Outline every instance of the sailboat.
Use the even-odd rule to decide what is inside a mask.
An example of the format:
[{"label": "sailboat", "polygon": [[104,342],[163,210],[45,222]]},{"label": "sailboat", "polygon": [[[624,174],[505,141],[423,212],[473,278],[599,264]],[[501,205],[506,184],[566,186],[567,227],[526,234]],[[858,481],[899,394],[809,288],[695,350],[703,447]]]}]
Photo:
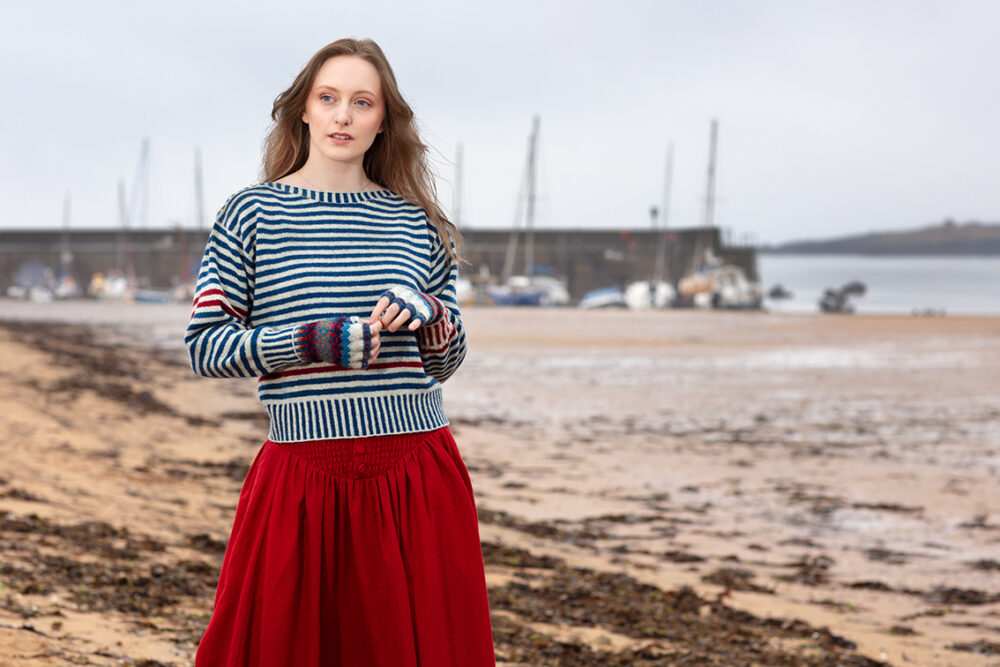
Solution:
[{"label": "sailboat", "polygon": [[524,274],[513,275],[519,233],[517,228],[520,216],[522,198],[519,194],[514,223],[505,258],[502,284],[490,287],[488,291],[491,302],[495,305],[540,306],[560,306],[569,304],[569,293],[564,282],[546,268],[534,264],[534,207],[536,199],[536,176],[537,148],[540,119],[536,114],[533,119],[532,131],[529,142],[526,185],[527,189],[525,224]]},{"label": "sailboat", "polygon": [[665,280],[666,266],[666,252],[668,237],[667,225],[669,214],[673,156],[673,144],[668,144],[662,207],[651,206],[650,211],[651,222],[654,229],[660,228],[654,266],[653,275],[650,279],[634,281],[628,284],[622,294],[623,304],[633,310],[661,309],[672,306],[676,297],[676,291],[673,286]]},{"label": "sailboat", "polygon": [[746,309],[760,309],[763,301],[763,290],[760,283],[748,280],[742,267],[730,264],[724,264],[708,247],[704,252],[700,268],[682,279],[679,284],[679,294],[694,307],[703,308]]},{"label": "sailboat", "polygon": [[[724,264],[709,247],[695,250],[692,261],[698,263],[696,268],[678,282],[678,303],[701,308],[751,309],[760,309],[763,302],[763,289],[760,283],[748,279],[742,267],[732,264]],[[713,227],[718,120],[711,119],[710,147],[703,227]]]}]

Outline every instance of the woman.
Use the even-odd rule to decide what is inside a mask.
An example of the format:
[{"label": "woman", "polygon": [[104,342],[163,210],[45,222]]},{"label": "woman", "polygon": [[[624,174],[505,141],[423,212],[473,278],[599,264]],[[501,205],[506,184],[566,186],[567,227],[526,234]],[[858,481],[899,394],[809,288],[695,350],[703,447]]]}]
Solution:
[{"label": "woman", "polygon": [[455,296],[458,257],[452,237],[456,230],[439,209],[411,109],[400,95],[391,68],[375,42],[344,39],[323,47],[275,102],[265,154],[263,182],[234,194],[221,209],[205,250],[186,341],[195,372],[212,377],[259,376],[258,393],[271,418],[269,436],[255,458],[243,486],[221,572],[213,615],[197,652],[197,666],[475,666],[495,664],[477,516],[471,484],[442,409],[440,384],[453,374],[466,354],[466,338]]}]

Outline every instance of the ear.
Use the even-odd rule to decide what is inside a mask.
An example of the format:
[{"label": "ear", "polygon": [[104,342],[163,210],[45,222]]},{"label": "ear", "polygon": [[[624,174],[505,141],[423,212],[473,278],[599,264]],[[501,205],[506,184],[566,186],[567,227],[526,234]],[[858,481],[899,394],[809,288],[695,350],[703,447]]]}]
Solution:
[{"label": "ear", "polygon": [[308,125],[308,122],[306,118],[306,112],[307,111],[303,110],[301,116],[301,118],[302,122]]}]

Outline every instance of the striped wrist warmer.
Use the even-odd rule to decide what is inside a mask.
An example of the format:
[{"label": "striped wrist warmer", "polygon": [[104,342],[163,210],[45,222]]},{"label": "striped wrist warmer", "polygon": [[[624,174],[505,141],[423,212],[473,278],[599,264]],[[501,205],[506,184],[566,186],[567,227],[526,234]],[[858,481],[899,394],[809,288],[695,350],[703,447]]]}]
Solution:
[{"label": "striped wrist warmer", "polygon": [[369,325],[356,316],[342,316],[301,325],[293,332],[297,352],[304,361],[313,362],[325,361],[344,368],[357,369],[367,369],[371,350],[371,333]]},{"label": "striped wrist warmer", "polygon": [[411,313],[411,320],[421,320],[421,326],[435,323],[443,317],[444,307],[436,297],[401,286],[395,286],[383,293],[380,297],[388,297],[392,306],[393,302],[398,305],[401,313],[404,309],[409,309]]}]

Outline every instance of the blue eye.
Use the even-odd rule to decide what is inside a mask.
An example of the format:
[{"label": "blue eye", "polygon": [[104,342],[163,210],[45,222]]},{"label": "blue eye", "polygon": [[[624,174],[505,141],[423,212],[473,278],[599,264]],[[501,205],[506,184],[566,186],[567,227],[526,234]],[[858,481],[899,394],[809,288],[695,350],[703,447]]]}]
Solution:
[{"label": "blue eye", "polygon": [[368,100],[362,99],[360,99],[355,102],[364,106],[369,107],[371,106],[371,104]]},{"label": "blue eye", "polygon": [[320,96],[320,100],[325,102],[334,100],[332,96],[328,94],[325,94]]}]

